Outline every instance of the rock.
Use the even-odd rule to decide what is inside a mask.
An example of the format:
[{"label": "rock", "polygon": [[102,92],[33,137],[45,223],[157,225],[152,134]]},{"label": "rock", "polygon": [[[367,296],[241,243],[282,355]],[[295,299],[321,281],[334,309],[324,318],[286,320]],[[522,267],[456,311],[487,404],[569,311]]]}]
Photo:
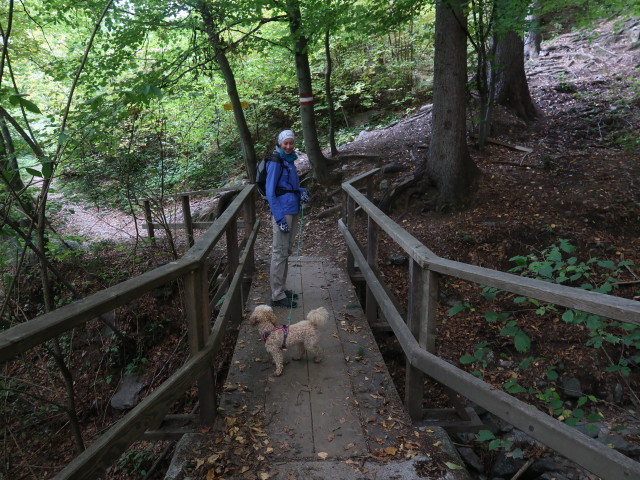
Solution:
[{"label": "rock", "polygon": [[136,406],[139,401],[139,394],[143,387],[138,374],[129,374],[124,376],[119,386],[118,390],[111,399],[111,407],[117,410],[127,410]]},{"label": "rock", "polygon": [[525,464],[525,460],[521,458],[516,459],[507,452],[500,452],[490,471],[490,475],[494,477],[505,478],[511,478]]},{"label": "rock", "polygon": [[562,466],[554,459],[550,457],[543,457],[536,461],[529,467],[529,471],[535,473],[539,475],[543,475],[546,473],[556,472],[562,470]]},{"label": "rock", "polygon": [[640,446],[631,443],[627,441],[622,437],[616,434],[605,433],[597,436],[596,440],[610,447],[627,456],[632,458],[640,456]]},{"label": "rock", "polygon": [[619,383],[615,385],[613,395],[613,402],[617,404],[621,404],[623,399],[624,390],[622,385]]},{"label": "rock", "polygon": [[598,424],[594,423],[581,422],[573,427],[578,431],[592,438],[596,438],[598,435],[600,430],[600,426]]},{"label": "rock", "polygon": [[467,466],[472,468],[479,472],[484,472],[484,466],[481,459],[477,455],[472,448],[468,447],[461,446],[456,449]]},{"label": "rock", "polygon": [[383,166],[381,169],[382,173],[387,174],[395,173],[399,172],[403,170],[403,167],[399,165],[394,162],[388,164]]},{"label": "rock", "polygon": [[566,398],[579,398],[584,395],[582,390],[580,381],[575,377],[571,377],[563,380],[562,387]]},{"label": "rock", "polygon": [[401,265],[405,264],[408,258],[404,255],[398,254],[392,254],[394,255],[390,255],[386,258],[390,265],[391,264],[400,266]]}]

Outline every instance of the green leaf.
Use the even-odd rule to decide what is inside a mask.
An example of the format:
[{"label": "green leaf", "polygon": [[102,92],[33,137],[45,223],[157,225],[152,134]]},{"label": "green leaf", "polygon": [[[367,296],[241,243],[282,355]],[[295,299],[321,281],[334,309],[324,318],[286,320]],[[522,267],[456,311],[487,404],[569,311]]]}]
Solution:
[{"label": "green leaf", "polygon": [[464,467],[454,463],[450,462],[445,462],[445,464],[449,469],[454,470],[464,470]]},{"label": "green leaf", "polygon": [[48,163],[43,163],[42,168],[42,174],[43,178],[50,178],[53,172],[53,167],[51,163],[47,162]]},{"label": "green leaf", "polygon": [[524,455],[522,449],[518,448],[515,448],[511,453],[510,451],[510,456],[515,459],[520,459],[524,457]]},{"label": "green leaf", "polygon": [[506,381],[503,385],[507,393],[514,394],[519,393],[526,392],[526,389],[518,384],[516,380],[517,379],[511,378],[510,379]]},{"label": "green leaf", "polygon": [[609,260],[605,261],[598,261],[598,266],[612,270],[614,270],[616,267],[615,263],[612,261]]},{"label": "green leaf", "polygon": [[561,252],[557,250],[554,250],[550,252],[547,258],[548,258],[548,260],[557,262],[562,260],[562,256]]},{"label": "green leaf", "polygon": [[495,435],[490,431],[488,430],[480,430],[476,436],[476,441],[481,442],[489,441],[495,439]]},{"label": "green leaf", "polygon": [[29,167],[27,167],[25,168],[26,172],[35,177],[42,178],[42,173],[39,171]]},{"label": "green leaf", "polygon": [[529,336],[521,330],[517,332],[514,338],[514,343],[516,348],[518,352],[526,352],[530,349],[531,345],[531,340]]},{"label": "green leaf", "polygon": [[500,320],[504,321],[508,319],[508,314],[504,313],[498,313],[494,311],[489,311],[485,312],[485,320],[490,323],[495,323]]},{"label": "green leaf", "polygon": [[535,360],[533,357],[526,357],[528,358],[524,358],[519,364],[518,369],[523,370],[529,368],[531,365]]},{"label": "green leaf", "polygon": [[590,329],[595,330],[601,328],[603,324],[602,319],[603,318],[597,315],[590,315],[587,320],[586,326]]},{"label": "green leaf", "polygon": [[469,355],[465,355],[459,358],[461,359],[459,360],[461,364],[470,364],[475,362],[476,360],[477,359],[473,356]]},{"label": "green leaf", "polygon": [[565,239],[561,239],[559,243],[560,243],[560,249],[567,253],[571,253],[575,250],[575,246],[571,245],[569,241]]},{"label": "green leaf", "polygon": [[461,305],[457,305],[450,308],[447,314],[449,315],[447,316],[453,316],[462,311],[466,308],[464,304],[459,304]]},{"label": "green leaf", "polygon": [[12,105],[16,106],[18,105],[33,113],[38,113],[38,114],[42,113],[40,109],[36,106],[36,104],[24,98],[25,94],[19,95],[13,95],[9,97],[9,100]]},{"label": "green leaf", "polygon": [[545,370],[545,374],[548,379],[552,381],[556,380],[560,377],[559,376],[557,372],[554,367],[550,367]]}]

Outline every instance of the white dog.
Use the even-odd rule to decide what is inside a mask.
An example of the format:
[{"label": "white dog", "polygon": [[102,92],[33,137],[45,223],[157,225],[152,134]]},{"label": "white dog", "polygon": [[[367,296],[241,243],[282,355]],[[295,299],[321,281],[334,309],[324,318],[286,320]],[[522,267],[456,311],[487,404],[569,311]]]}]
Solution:
[{"label": "white dog", "polygon": [[319,363],[322,359],[322,350],[318,344],[318,329],[325,324],[328,318],[328,312],[323,306],[309,312],[306,319],[295,324],[287,326],[276,326],[277,318],[270,306],[264,305],[258,305],[250,317],[250,325],[258,327],[267,350],[271,355],[276,365],[275,376],[280,376],[283,370],[284,362],[283,349],[292,348],[294,360],[299,360],[306,350],[314,354],[314,362]]}]

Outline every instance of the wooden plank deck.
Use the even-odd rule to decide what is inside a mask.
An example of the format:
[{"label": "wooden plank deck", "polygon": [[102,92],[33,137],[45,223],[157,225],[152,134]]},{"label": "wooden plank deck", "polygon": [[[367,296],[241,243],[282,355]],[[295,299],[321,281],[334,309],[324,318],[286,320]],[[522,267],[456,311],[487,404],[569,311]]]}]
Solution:
[{"label": "wooden plank deck", "polygon": [[[246,320],[256,305],[271,302],[266,272],[256,272],[224,391],[220,399],[218,420],[213,431],[184,435],[166,480],[225,479],[330,479],[436,478],[424,473],[445,466],[429,464],[435,448],[439,463],[445,456],[453,463],[462,465],[445,432],[438,428],[414,428],[402,405],[346,272],[320,258],[302,257],[290,263],[289,285],[299,296],[296,309],[274,308],[280,324],[297,323],[311,310],[323,305],[330,312],[330,319],[321,332],[320,344],[325,356],[320,364],[305,356],[299,361],[291,361],[286,353],[283,376],[273,377],[274,366],[256,330]],[[467,479],[465,471],[449,470],[449,479]]]}]

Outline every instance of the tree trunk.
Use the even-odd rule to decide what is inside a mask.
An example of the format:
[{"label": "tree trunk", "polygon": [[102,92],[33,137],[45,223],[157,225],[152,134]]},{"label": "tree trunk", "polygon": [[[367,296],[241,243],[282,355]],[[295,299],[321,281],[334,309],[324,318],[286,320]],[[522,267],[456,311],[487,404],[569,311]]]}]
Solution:
[{"label": "tree trunk", "polygon": [[20,177],[16,155],[12,138],[4,118],[0,118],[0,169],[4,172],[9,187],[15,192],[19,192],[25,188],[25,186]]},{"label": "tree trunk", "polygon": [[325,35],[325,53],[327,65],[325,77],[325,92],[327,99],[327,109],[329,124],[329,136],[331,155],[335,157],[338,153],[335,138],[335,113],[331,86],[332,62],[330,48],[330,34],[328,30]]},{"label": "tree trunk", "polygon": [[480,171],[470,158],[466,140],[466,61],[467,57],[465,28],[466,22],[463,10],[457,1],[439,0],[436,5],[436,9],[432,133],[426,171],[434,182],[438,191],[435,207],[440,210],[459,208],[467,205],[473,196]]},{"label": "tree trunk", "polygon": [[237,87],[234,74],[225,52],[226,46],[218,32],[219,26],[212,11],[209,3],[204,2],[198,2],[197,7],[202,17],[205,30],[209,39],[210,44],[214,52],[215,57],[225,82],[240,139],[241,148],[247,177],[250,182],[255,182],[257,161],[254,144],[244,113]]},{"label": "tree trunk", "polygon": [[540,52],[542,36],[540,32],[540,16],[538,12],[540,8],[539,1],[534,0],[530,6],[530,10],[535,13],[528,15],[526,19],[529,23],[529,30],[527,33],[524,44],[524,50],[525,60],[530,60],[535,61],[538,57]]},{"label": "tree trunk", "polygon": [[300,98],[300,112],[305,146],[305,150],[312,166],[314,177],[321,183],[329,181],[328,161],[322,152],[318,139],[314,113],[312,82],[308,57],[308,39],[303,31],[300,7],[298,0],[287,0],[287,13],[290,31],[295,41],[294,49],[297,80]]},{"label": "tree trunk", "polygon": [[513,31],[509,31],[500,38],[493,39],[496,43],[496,50],[494,59],[491,64],[492,76],[495,80],[495,102],[510,108],[515,112],[518,117],[526,121],[533,121],[537,116],[537,111],[530,94],[524,67],[524,47],[522,38]]}]

